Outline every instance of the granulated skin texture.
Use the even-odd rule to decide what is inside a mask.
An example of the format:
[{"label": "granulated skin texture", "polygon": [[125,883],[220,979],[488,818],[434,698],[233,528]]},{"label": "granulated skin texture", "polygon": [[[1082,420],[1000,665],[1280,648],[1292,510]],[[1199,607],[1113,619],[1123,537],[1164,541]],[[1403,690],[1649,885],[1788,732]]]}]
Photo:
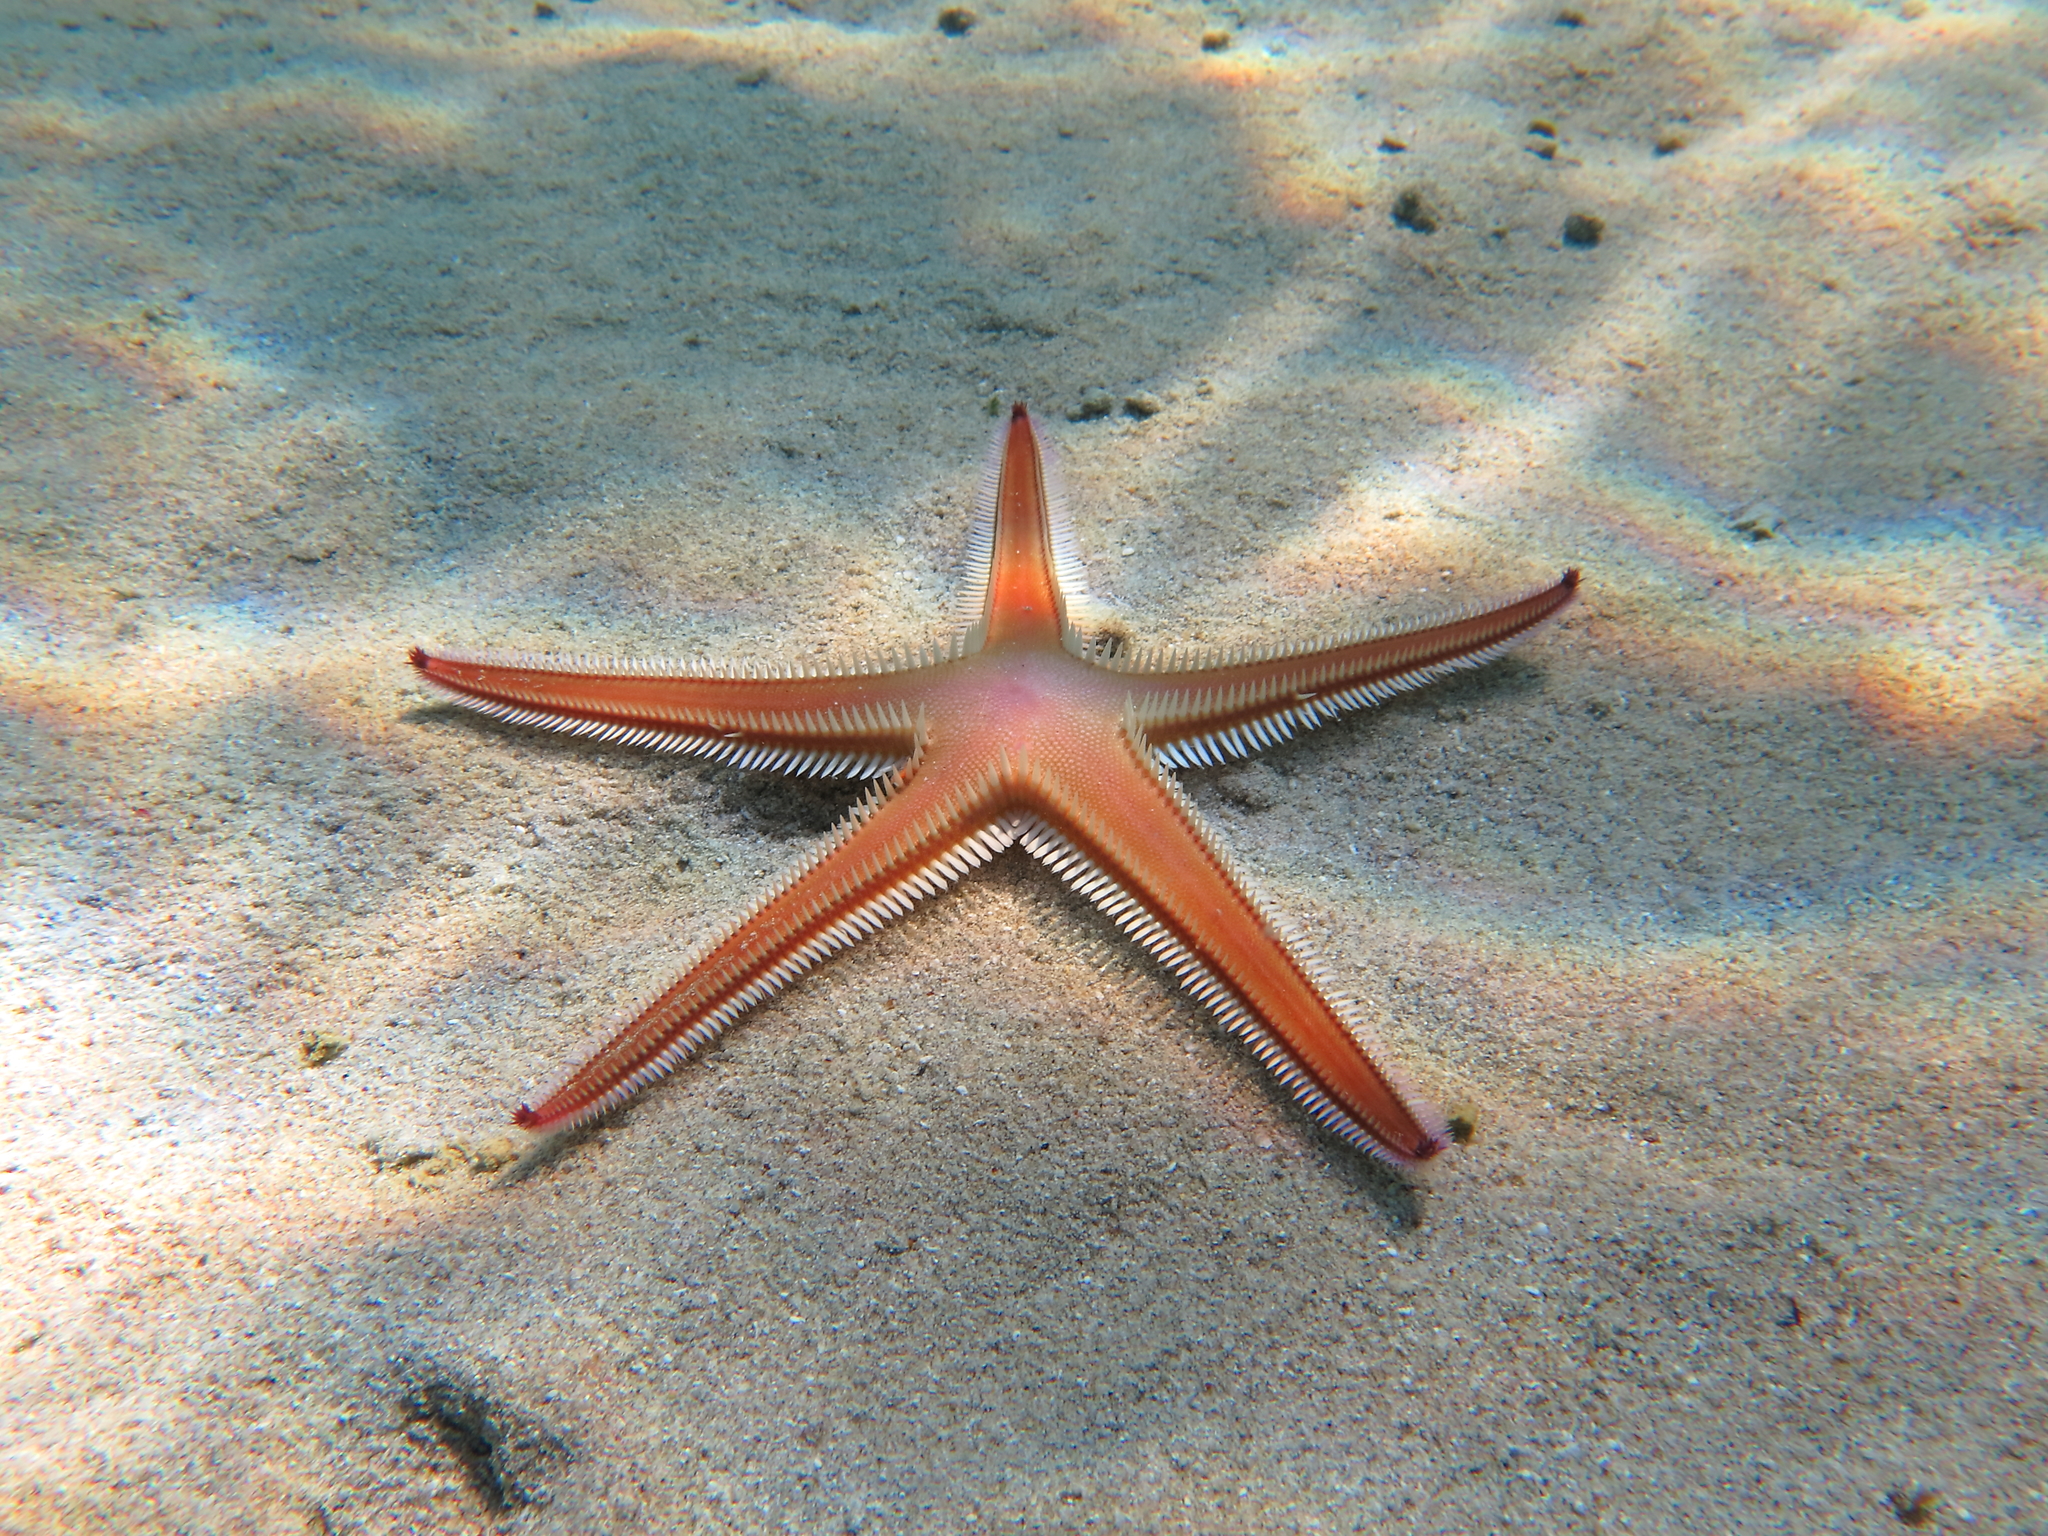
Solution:
[{"label": "granulated skin texture", "polygon": [[[2040,21],[1999,7],[1608,9],[1467,19],[1427,7],[1232,16],[1193,12],[985,8],[955,37],[928,10],[599,4],[555,8],[37,10],[0,22],[0,165],[12,211],[0,325],[0,1041],[12,1111],[0,1136],[0,1524],[64,1531],[1152,1530],[1870,1530],[1913,1508],[1983,1531],[2038,1524],[2039,1313],[2042,478],[2038,326]],[[944,640],[991,397],[1028,400],[1058,448],[1109,643],[1260,644],[1512,594],[1581,567],[1583,600],[1516,656],[1183,783],[1230,853],[1317,946],[1395,1057],[1471,1137],[1410,1176],[1375,1167],[1325,1136],[1095,911],[1025,859],[1002,859],[755,1009],[716,1051],[539,1157],[508,1116],[842,816],[859,793],[483,724],[428,698],[403,663],[410,642],[591,655],[824,657]],[[1426,234],[1388,212],[1413,187],[1436,217]],[[1570,214],[1601,221],[1597,247],[1563,243]]]}]

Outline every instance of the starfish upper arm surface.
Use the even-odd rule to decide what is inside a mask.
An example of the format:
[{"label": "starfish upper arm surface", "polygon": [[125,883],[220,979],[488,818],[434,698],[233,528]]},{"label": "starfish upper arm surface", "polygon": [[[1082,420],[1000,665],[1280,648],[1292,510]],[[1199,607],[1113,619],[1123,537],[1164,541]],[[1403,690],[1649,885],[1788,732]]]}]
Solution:
[{"label": "starfish upper arm surface", "polygon": [[1373,628],[1299,644],[1192,653],[1141,650],[1106,663],[1130,676],[1136,699],[1136,717],[1163,763],[1188,767],[1246,756],[1353,709],[1382,703],[1396,694],[1494,659],[1573,600],[1580,580],[1574,568],[1549,585],[1510,602],[1476,608],[1451,618]]},{"label": "starfish upper arm surface", "polygon": [[409,659],[422,681],[467,708],[516,724],[552,729],[654,750],[685,752],[744,767],[813,775],[867,778],[906,761],[912,749],[917,701],[931,671],[947,658],[942,650],[831,669],[721,667],[715,664],[427,651],[415,646]]}]

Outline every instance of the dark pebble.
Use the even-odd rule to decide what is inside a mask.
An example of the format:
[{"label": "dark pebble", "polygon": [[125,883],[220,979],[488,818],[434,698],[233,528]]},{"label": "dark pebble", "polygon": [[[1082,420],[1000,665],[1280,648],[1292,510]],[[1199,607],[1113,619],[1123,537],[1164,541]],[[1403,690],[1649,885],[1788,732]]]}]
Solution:
[{"label": "dark pebble", "polygon": [[949,37],[962,37],[971,31],[979,19],[973,11],[961,6],[949,6],[940,11],[937,18],[937,29]]},{"label": "dark pebble", "polygon": [[1565,244],[1572,247],[1589,249],[1599,244],[1604,231],[1604,222],[1596,216],[1582,213],[1573,213],[1567,217],[1563,224],[1562,237]]},{"label": "dark pebble", "polygon": [[1440,219],[1437,211],[1419,189],[1410,188],[1402,191],[1394,201],[1391,211],[1393,223],[1421,234],[1429,234],[1438,230]]}]

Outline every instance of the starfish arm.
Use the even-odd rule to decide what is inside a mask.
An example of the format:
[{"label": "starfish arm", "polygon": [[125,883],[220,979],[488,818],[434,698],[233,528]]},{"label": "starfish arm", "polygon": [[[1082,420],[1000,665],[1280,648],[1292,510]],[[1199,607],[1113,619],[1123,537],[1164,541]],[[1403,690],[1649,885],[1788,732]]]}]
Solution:
[{"label": "starfish arm", "polygon": [[1174,652],[1138,652],[1106,664],[1132,676],[1138,722],[1159,758],[1170,767],[1195,766],[1246,756],[1352,709],[1381,703],[1397,693],[1491,661],[1574,601],[1580,576],[1574,568],[1552,585],[1510,602],[1464,612],[1446,620],[1366,631],[1302,645],[1184,657]]},{"label": "starfish arm", "polygon": [[1070,624],[1074,611],[1093,606],[1067,513],[1058,464],[1021,403],[992,440],[978,491],[968,542],[959,614],[968,627],[965,643],[971,651],[988,644],[1063,644],[1077,651],[1082,643]]},{"label": "starfish arm", "polygon": [[872,777],[906,761],[913,752],[919,703],[944,664],[960,652],[958,646],[844,669],[771,669],[551,656],[435,653],[414,647],[409,661],[425,683],[463,706],[512,723],[553,729],[634,746],[687,753],[741,766],[820,776]]},{"label": "starfish arm", "polygon": [[984,772],[949,772],[928,762],[912,764],[881,785],[749,914],[690,962],[676,983],[620,1028],[534,1107],[520,1106],[515,1123],[538,1130],[564,1129],[594,1118],[697,1054],[739,1016],[836,951],[905,912],[920,898],[936,893],[1014,841],[1013,824],[1000,814],[1001,771],[993,765]]},{"label": "starfish arm", "polygon": [[1127,709],[1120,751],[1090,765],[1086,791],[1062,782],[1057,772],[1027,764],[1023,796],[1030,813],[1019,825],[1018,841],[1102,909],[1172,971],[1242,1039],[1316,1120],[1352,1146],[1400,1165],[1428,1159],[1449,1143],[1445,1123],[1378,1054],[1352,1003],[1336,993],[1304,941],[1289,938],[1206,833],[1191,802],[1165,774],[1143,741],[1133,710]]}]

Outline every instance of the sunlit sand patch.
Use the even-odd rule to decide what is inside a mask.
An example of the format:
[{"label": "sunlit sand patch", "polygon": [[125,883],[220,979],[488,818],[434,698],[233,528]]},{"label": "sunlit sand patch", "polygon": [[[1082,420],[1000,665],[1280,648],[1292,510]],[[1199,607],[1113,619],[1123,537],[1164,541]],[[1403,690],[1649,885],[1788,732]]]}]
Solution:
[{"label": "sunlit sand patch", "polygon": [[[63,1202],[9,1200],[0,1212],[0,1230],[16,1258],[0,1302],[16,1326],[48,1336],[47,1347],[66,1352],[93,1331],[99,1310],[153,1289],[168,1251],[196,1246],[229,1268],[246,1265],[260,1287],[332,1242],[336,1230],[372,1212],[359,1181],[323,1180],[318,1200],[308,1199],[297,1158],[270,1156],[277,1139],[292,1140],[300,1114],[292,1099],[263,1090],[240,1071],[223,1077],[202,1067],[210,1037],[228,1030],[244,1036],[249,1018],[222,1023],[223,1008],[192,1001],[213,974],[207,956],[221,947],[222,885],[188,886],[182,898],[159,900],[131,913],[116,905],[84,918],[95,931],[88,941],[74,916],[55,922],[43,902],[0,906],[0,1070],[14,1086],[12,1153],[20,1172],[62,1185]],[[105,1053],[117,1041],[133,1070],[109,1080],[103,1072]],[[141,967],[105,963],[124,954],[146,961]]]},{"label": "sunlit sand patch", "polygon": [[[253,371],[217,335],[183,315],[172,302],[103,290],[81,295],[67,279],[66,269],[87,263],[113,263],[172,281],[192,276],[196,265],[189,252],[123,234],[100,202],[63,177],[39,178],[34,196],[22,200],[15,262],[0,272],[0,347],[31,349],[56,364],[69,363],[87,375],[114,381],[154,403],[205,398],[213,391],[235,389],[253,380]],[[16,365],[16,408],[37,402],[49,385],[39,386]]]},{"label": "sunlit sand patch", "polygon": [[1922,326],[1920,341],[1930,354],[1947,359],[1990,387],[1984,392],[2022,420],[2037,401],[2048,373],[2048,301],[2036,296],[2021,302],[2000,303],[1982,292],[1959,291],[1939,319],[1946,323]]},{"label": "sunlit sand patch", "polygon": [[1943,109],[1910,89],[1904,82],[1924,79],[1945,60],[2037,44],[2041,35],[2038,14],[2023,6],[1991,4],[1945,10],[1914,17],[1856,6],[1833,5],[1804,7],[1803,17],[1829,50],[1802,82],[1772,93],[1766,109],[1752,113],[1746,126],[1734,132],[1730,142],[1746,145],[1792,142],[1864,117],[1863,92],[1899,110],[1887,114],[1894,122],[1939,117]]},{"label": "sunlit sand patch", "polygon": [[1276,54],[1258,46],[1256,38],[1240,38],[1228,49],[1202,53],[1188,68],[1192,81],[1221,96],[1237,127],[1237,152],[1271,216],[1282,222],[1324,229],[1338,224],[1364,203],[1371,174],[1341,162],[1312,125],[1301,122],[1303,111],[1314,104],[1319,93],[1335,88],[1329,69],[1302,46]]},{"label": "sunlit sand patch", "polygon": [[[149,641],[107,654],[48,644],[49,629],[19,608],[0,616],[0,710],[46,729],[118,740],[141,735],[159,738],[202,730],[204,713],[277,688],[291,645],[264,616],[240,606],[199,605],[181,612],[181,622],[153,627]],[[347,662],[329,663],[346,670]]]},{"label": "sunlit sand patch", "polygon": [[2018,667],[2003,650],[1989,651],[1974,665],[1962,662],[1957,654],[1899,639],[1861,657],[1856,669],[1854,699],[1872,718],[1908,735],[1954,738],[1961,735],[1992,745],[2005,744],[2022,751],[2039,742],[2042,720],[2048,717],[2048,686],[2032,668]]},{"label": "sunlit sand patch", "polygon": [[[1724,601],[1708,611],[1720,631],[1761,621],[1789,641],[1802,624],[1817,627],[1781,656],[1783,667],[1811,674],[1813,687],[1845,690],[1853,675],[1855,696],[1889,727],[1959,731],[1983,740],[2016,739],[2014,726],[2048,706],[2048,690],[2018,659],[2027,649],[2014,640],[2038,635],[2048,617],[2030,601],[1995,612],[1983,602],[1987,588],[2008,566],[2009,554],[1996,540],[1974,541],[1959,551],[1952,540],[1923,543],[1900,538],[1786,553],[1736,538],[1725,516],[1647,480],[1586,476],[1579,503],[1585,513],[1609,523],[1646,563],[1682,571],[1695,583],[1729,584],[1743,596],[1737,606]],[[1695,642],[1709,644],[1710,628]]]},{"label": "sunlit sand patch", "polygon": [[877,29],[853,28],[797,17],[737,27],[723,17],[697,14],[695,7],[637,5],[634,20],[588,17],[571,27],[526,27],[518,38],[458,36],[385,26],[365,30],[364,42],[374,52],[415,62],[458,64],[514,74],[553,72],[589,65],[635,61],[725,65],[743,77],[741,84],[763,84],[772,76],[782,86],[803,89],[827,98],[865,98],[872,93],[875,69],[888,67],[905,48],[928,49],[929,33],[895,34]]},{"label": "sunlit sand patch", "polygon": [[0,297],[0,345],[26,345],[69,360],[90,371],[111,374],[155,401],[189,400],[212,390],[231,389],[250,375],[234,356],[166,311],[153,307],[127,307],[94,319],[66,320],[31,302],[8,303]]},{"label": "sunlit sand patch", "polygon": [[94,154],[126,154],[153,148],[176,146],[256,127],[298,121],[325,122],[393,157],[446,158],[473,144],[468,111],[455,100],[384,89],[348,75],[336,74],[254,83],[156,106],[133,105],[95,110],[48,98],[0,110],[0,134],[47,146],[69,146]]}]

